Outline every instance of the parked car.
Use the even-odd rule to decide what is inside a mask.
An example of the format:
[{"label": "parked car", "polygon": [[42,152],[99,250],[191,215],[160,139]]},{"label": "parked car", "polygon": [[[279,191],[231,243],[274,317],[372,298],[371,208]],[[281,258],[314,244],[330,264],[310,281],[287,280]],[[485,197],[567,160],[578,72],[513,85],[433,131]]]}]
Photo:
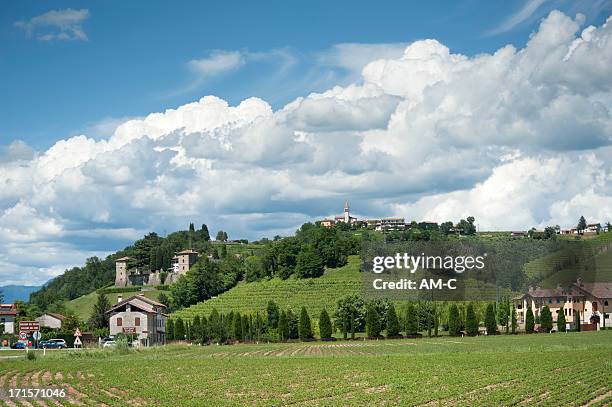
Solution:
[{"label": "parked car", "polygon": [[26,348],[26,344],[23,342],[20,341],[15,343],[10,347],[13,349],[24,349]]},{"label": "parked car", "polygon": [[115,341],[107,341],[103,344],[103,348],[115,348],[116,346],[117,345]]},{"label": "parked car", "polygon": [[62,349],[67,348],[66,340],[62,339],[48,339],[50,340],[41,341],[39,345],[39,347],[43,348],[44,349]]}]

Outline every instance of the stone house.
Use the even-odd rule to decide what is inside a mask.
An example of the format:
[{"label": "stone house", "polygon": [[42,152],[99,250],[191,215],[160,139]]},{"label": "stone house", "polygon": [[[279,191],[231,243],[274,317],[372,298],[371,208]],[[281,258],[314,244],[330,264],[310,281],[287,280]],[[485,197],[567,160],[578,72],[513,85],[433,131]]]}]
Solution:
[{"label": "stone house", "polygon": [[124,300],[119,296],[118,303],[111,307],[107,312],[110,316],[109,323],[110,335],[114,336],[121,333],[138,340],[142,346],[164,345],[166,341],[166,322],[167,318],[165,305],[148,298],[141,294],[129,298]]}]

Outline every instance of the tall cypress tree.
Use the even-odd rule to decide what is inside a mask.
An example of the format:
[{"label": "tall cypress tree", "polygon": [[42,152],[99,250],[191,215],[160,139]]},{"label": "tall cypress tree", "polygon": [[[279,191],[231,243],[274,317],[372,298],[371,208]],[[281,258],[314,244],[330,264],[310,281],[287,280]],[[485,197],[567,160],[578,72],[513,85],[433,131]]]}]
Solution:
[{"label": "tall cypress tree", "polygon": [[533,333],[534,331],[535,321],[533,311],[529,307],[526,312],[525,329],[527,333]]},{"label": "tall cypress tree", "polygon": [[185,338],[185,328],[183,320],[179,317],[175,320],[174,327],[174,333],[173,335],[175,340],[184,340]]},{"label": "tall cypress tree", "polygon": [[496,321],[494,305],[490,302],[487,306],[486,310],[485,319],[485,324],[487,331],[487,335],[493,335],[497,333],[497,321]]},{"label": "tall cypress tree", "polygon": [[560,332],[565,332],[566,330],[566,321],[564,312],[561,312],[565,310],[563,308],[559,310],[557,317],[557,331]]},{"label": "tall cypress tree", "polygon": [[452,336],[456,336],[459,334],[460,328],[459,310],[456,304],[452,304],[450,307],[449,312],[449,335]]},{"label": "tall cypress tree", "polygon": [[110,303],[107,297],[102,293],[98,293],[97,300],[95,304],[89,321],[92,327],[100,329],[103,328],[108,328],[109,324],[109,317],[106,312],[110,309]]},{"label": "tall cypress tree", "polygon": [[516,333],[517,327],[517,315],[516,308],[513,304],[511,314],[511,333],[514,334]]},{"label": "tall cypress tree", "polygon": [[396,337],[400,335],[400,328],[399,323],[395,309],[393,303],[390,303],[387,312],[387,324],[386,329],[387,333],[387,337]]},{"label": "tall cypress tree", "polygon": [[289,339],[299,339],[298,319],[296,315],[289,309],[288,311],[287,309],[287,318],[289,330]]},{"label": "tall cypress tree", "polygon": [[278,305],[274,302],[275,301],[270,300],[267,305],[267,314],[268,324],[270,327],[275,329],[278,328],[279,318],[280,313]]},{"label": "tall cypress tree", "polygon": [[576,332],[580,332],[581,330],[581,324],[580,315],[579,311],[574,313],[574,329]]},{"label": "tall cypress tree", "polygon": [[548,306],[544,306],[541,312],[540,319],[540,328],[542,331],[547,333],[551,331],[553,326],[552,315],[552,314]]},{"label": "tall cypress tree", "polygon": [[241,341],[243,340],[242,327],[242,319],[241,314],[237,312],[234,316],[233,327],[233,336],[235,340]]},{"label": "tall cypress tree", "polygon": [[320,335],[321,339],[328,339],[332,337],[332,326],[330,318],[325,308],[322,309],[319,320],[319,325]]},{"label": "tall cypress tree", "polygon": [[366,333],[369,338],[379,338],[381,329],[380,326],[380,317],[375,307],[371,304],[367,306],[366,321]]},{"label": "tall cypress tree", "polygon": [[200,340],[201,338],[201,320],[199,315],[196,315],[193,320],[191,326],[191,335],[194,340]]},{"label": "tall cypress tree", "polygon": [[174,338],[174,323],[173,319],[168,319],[166,325],[166,340],[173,340]]},{"label": "tall cypress tree", "polygon": [[311,321],[307,311],[305,307],[302,307],[299,319],[299,338],[304,341],[305,340],[313,339],[313,335]]},{"label": "tall cypress tree", "polygon": [[201,343],[204,344],[208,343],[210,338],[209,327],[208,321],[206,317],[206,316],[203,315],[200,320],[200,338],[199,338]]},{"label": "tall cypress tree", "polygon": [[289,328],[287,318],[287,316],[284,310],[282,310],[279,317],[278,324],[278,331],[280,340],[283,341],[289,339]]},{"label": "tall cypress tree", "polygon": [[204,241],[210,241],[210,236],[208,228],[206,224],[202,224],[201,230],[201,234]]},{"label": "tall cypress tree", "polygon": [[418,318],[417,311],[413,304],[409,303],[406,309],[406,318],[405,316],[406,323],[406,336],[413,336],[417,335],[419,323]]},{"label": "tall cypress tree", "polygon": [[466,331],[467,335],[474,336],[478,335],[478,329],[479,325],[475,313],[473,304],[470,303],[467,307],[466,314]]}]

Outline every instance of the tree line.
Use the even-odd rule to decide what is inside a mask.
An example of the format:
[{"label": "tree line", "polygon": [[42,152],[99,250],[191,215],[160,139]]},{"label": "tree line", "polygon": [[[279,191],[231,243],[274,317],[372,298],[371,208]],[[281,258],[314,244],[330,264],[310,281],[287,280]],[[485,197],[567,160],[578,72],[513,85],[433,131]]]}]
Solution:
[{"label": "tree line", "polygon": [[[451,336],[497,335],[501,333],[514,334],[518,332],[517,314],[515,306],[506,297],[497,302],[439,303],[428,301],[407,302],[399,306],[387,300],[366,301],[359,296],[353,295],[339,299],[331,316],[325,308],[313,320],[305,307],[296,313],[291,308],[281,309],[273,300],[268,303],[266,312],[246,313],[231,312],[225,315],[214,308],[209,316],[199,315],[190,320],[175,318],[169,319],[166,329],[167,340],[191,340],[202,344],[265,341],[273,342],[294,340],[311,341],[316,337],[322,340],[333,340],[337,337],[356,339],[357,335],[371,339],[394,338],[416,338],[426,335],[430,337],[439,336],[441,329]],[[552,315],[549,320],[544,307],[540,321],[540,331],[550,331],[552,327]],[[534,332],[534,318],[531,312],[531,324],[527,313],[527,333]],[[565,330],[565,320],[558,321],[559,330]]]}]

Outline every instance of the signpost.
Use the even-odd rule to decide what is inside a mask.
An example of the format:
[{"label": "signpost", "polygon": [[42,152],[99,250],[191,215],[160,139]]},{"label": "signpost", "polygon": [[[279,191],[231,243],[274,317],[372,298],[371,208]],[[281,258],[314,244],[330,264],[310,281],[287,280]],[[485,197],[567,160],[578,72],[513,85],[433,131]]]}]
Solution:
[{"label": "signpost", "polygon": [[79,328],[77,328],[74,333],[75,339],[73,346],[75,348],[80,348],[82,347],[82,343],[80,339],[80,338],[82,335]]},{"label": "signpost", "polygon": [[30,333],[31,332],[35,332],[40,330],[40,326],[39,322],[35,321],[20,321],[19,324],[19,331],[22,332]]},{"label": "signpost", "polygon": [[27,339],[27,332],[23,331],[20,330],[19,335],[19,340],[22,341],[26,341]]}]

